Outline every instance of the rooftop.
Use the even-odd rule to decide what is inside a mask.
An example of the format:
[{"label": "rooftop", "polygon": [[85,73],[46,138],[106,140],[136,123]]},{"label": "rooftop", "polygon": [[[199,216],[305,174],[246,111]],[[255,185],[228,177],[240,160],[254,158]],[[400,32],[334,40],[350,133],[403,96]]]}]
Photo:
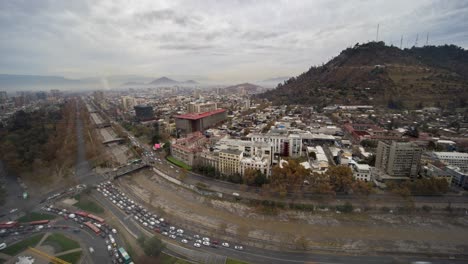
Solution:
[{"label": "rooftop", "polygon": [[226,110],[224,109],[218,109],[216,110],[207,112],[199,113],[191,113],[180,115],[175,116],[175,118],[183,119],[196,120],[210,116],[216,114],[226,112]]}]

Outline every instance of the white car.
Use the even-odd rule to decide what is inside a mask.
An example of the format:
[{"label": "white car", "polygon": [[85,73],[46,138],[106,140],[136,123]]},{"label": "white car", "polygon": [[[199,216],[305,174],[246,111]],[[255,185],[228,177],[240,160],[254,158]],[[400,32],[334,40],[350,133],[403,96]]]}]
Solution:
[{"label": "white car", "polygon": [[188,240],[184,239],[182,239],[181,242],[185,244],[189,243],[188,242]]},{"label": "white car", "polygon": [[89,247],[89,252],[91,253],[95,252],[94,251],[93,247]]},{"label": "white car", "polygon": [[203,241],[202,244],[206,246],[210,246],[210,242],[206,241]]},{"label": "white car", "polygon": [[240,246],[237,245],[233,247],[237,250],[243,251],[242,250],[244,249],[242,248],[244,247]]},{"label": "white car", "polygon": [[168,234],[169,233],[165,232],[160,233],[165,236],[168,236]]},{"label": "white car", "polygon": [[209,242],[211,240],[207,237],[203,237],[202,240],[205,241]]},{"label": "white car", "polygon": [[203,242],[200,240],[196,240],[195,243],[197,243],[201,244]]},{"label": "white car", "polygon": [[160,222],[164,222],[164,218],[160,218],[159,220]]},{"label": "white car", "polygon": [[11,208],[10,213],[14,213],[19,210],[16,208],[13,209],[12,210]]},{"label": "white car", "polygon": [[0,246],[0,250],[2,250],[6,248],[7,246],[7,244],[5,243],[1,243]]},{"label": "white car", "polygon": [[222,245],[224,247],[228,247],[226,248],[230,247],[229,243],[225,242],[223,242]]},{"label": "white car", "polygon": [[112,229],[112,233],[117,234],[117,230],[116,229]]},{"label": "white car", "polygon": [[177,233],[183,234],[184,232],[184,230],[182,229],[177,229]]},{"label": "white car", "polygon": [[200,243],[194,243],[194,247],[200,248],[201,247]]},{"label": "white car", "polygon": [[175,230],[175,227],[174,226],[170,226],[170,230]]},{"label": "white car", "polygon": [[169,237],[173,239],[174,239],[178,238],[174,235],[170,235]]},{"label": "white car", "polygon": [[148,223],[147,222],[143,222],[143,224],[146,228],[148,225]]}]

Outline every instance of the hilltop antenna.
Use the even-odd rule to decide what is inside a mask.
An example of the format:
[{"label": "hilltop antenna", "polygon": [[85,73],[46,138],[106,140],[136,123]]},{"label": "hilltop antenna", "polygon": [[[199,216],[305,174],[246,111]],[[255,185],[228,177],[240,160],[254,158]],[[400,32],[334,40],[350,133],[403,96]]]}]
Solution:
[{"label": "hilltop antenna", "polygon": [[379,25],[378,23],[376,34],[376,42],[378,42],[379,34]]},{"label": "hilltop antenna", "polygon": [[416,47],[418,44],[419,34],[417,34],[414,46]]},{"label": "hilltop antenna", "polygon": [[401,35],[400,45],[400,49],[402,49],[403,37],[403,35]]},{"label": "hilltop antenna", "polygon": [[428,41],[429,37],[428,39],[429,34],[427,33],[426,37],[426,41],[425,46],[428,46]]}]

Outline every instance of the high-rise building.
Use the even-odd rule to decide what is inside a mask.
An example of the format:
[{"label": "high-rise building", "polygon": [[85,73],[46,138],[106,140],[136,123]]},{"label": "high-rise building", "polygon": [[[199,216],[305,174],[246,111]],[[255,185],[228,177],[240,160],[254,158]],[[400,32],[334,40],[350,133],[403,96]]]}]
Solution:
[{"label": "high-rise building", "polygon": [[379,141],[377,148],[376,159],[375,167],[387,174],[391,176],[398,177],[414,177],[418,176],[419,171],[420,167],[420,162],[422,151],[422,149],[413,143],[401,142],[397,142],[393,141],[390,145],[382,141]]},{"label": "high-rise building", "polygon": [[145,121],[150,120],[154,118],[153,113],[153,108],[152,106],[144,105],[136,105],[138,106],[134,106],[136,116],[139,121]]},{"label": "high-rise building", "polygon": [[0,91],[0,103],[5,103],[8,99],[7,92],[5,91]]},{"label": "high-rise building", "polygon": [[122,99],[122,108],[126,111],[133,108],[136,104],[136,101],[134,97],[126,96],[122,96],[121,101]]},{"label": "high-rise building", "polygon": [[212,102],[204,103],[200,103],[190,102],[188,106],[188,113],[200,113],[213,111],[217,109],[217,103]]}]

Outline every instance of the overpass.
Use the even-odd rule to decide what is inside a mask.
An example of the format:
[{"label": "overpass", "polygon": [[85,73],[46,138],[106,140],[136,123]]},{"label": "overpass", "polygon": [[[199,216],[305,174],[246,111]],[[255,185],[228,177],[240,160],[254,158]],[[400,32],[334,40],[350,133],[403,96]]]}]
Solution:
[{"label": "overpass", "polygon": [[125,141],[125,139],[123,138],[114,138],[112,139],[103,141],[102,143],[104,144],[117,143],[115,142],[120,143],[121,143]]},{"label": "overpass", "polygon": [[105,174],[107,177],[108,178],[116,179],[125,175],[139,170],[144,168],[149,167],[149,165],[145,163],[141,162],[143,163],[133,164],[127,165],[119,168],[115,171],[108,172]]},{"label": "overpass", "polygon": [[105,123],[100,123],[95,125],[96,128],[104,128],[109,127],[112,125],[108,122],[103,122]]}]

